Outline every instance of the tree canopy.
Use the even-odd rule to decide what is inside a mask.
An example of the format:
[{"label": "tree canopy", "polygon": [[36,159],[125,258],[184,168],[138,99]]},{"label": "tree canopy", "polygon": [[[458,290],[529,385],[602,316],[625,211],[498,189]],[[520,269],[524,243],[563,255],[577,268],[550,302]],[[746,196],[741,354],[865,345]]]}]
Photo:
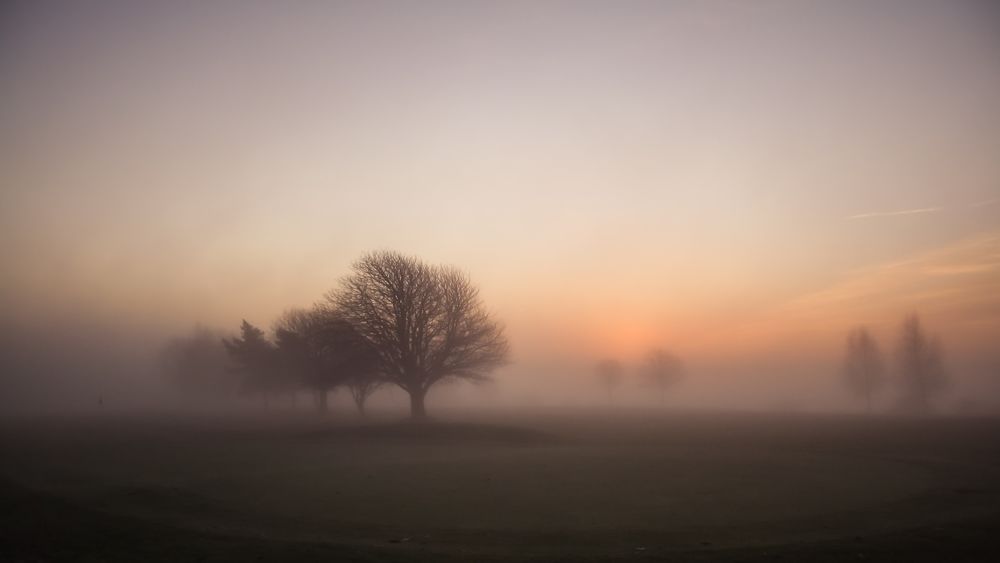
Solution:
[{"label": "tree canopy", "polygon": [[431,386],[450,380],[484,381],[490,372],[507,362],[509,350],[503,328],[483,306],[477,289],[466,275],[453,267],[429,265],[416,258],[390,251],[369,253],[353,264],[353,272],[342,280],[341,286],[327,294],[327,305],[358,331],[375,352],[382,377],[407,392],[411,399],[411,413],[416,419],[426,416],[424,399]]}]

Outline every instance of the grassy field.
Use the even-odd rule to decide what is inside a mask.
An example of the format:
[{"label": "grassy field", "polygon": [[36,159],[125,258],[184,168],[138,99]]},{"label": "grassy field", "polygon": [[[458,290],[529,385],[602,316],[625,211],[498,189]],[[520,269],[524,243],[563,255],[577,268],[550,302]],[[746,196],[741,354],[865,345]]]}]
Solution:
[{"label": "grassy field", "polygon": [[992,420],[921,420],[749,415],[681,415],[569,411],[472,417],[443,414],[438,422],[425,425],[304,416],[186,418],[143,416],[12,418],[2,420],[0,559],[7,561],[447,561],[566,560],[768,561],[772,560],[991,561],[1000,548],[1000,423]]}]

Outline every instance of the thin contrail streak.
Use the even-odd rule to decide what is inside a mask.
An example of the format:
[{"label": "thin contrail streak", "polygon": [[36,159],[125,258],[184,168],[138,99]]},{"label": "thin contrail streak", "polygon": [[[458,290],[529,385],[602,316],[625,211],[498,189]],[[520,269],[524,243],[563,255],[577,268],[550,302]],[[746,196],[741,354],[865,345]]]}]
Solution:
[{"label": "thin contrail streak", "polygon": [[851,220],[881,217],[896,216],[927,213],[939,211],[942,208],[936,207],[932,207],[928,208],[922,208],[883,212],[875,212],[859,214],[847,217],[847,219]]}]

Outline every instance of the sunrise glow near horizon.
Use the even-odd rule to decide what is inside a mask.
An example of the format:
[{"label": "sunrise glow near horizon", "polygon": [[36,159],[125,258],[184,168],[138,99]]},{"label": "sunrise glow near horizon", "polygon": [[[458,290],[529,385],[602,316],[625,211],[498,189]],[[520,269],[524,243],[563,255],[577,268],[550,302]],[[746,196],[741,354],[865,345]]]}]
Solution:
[{"label": "sunrise glow near horizon", "polygon": [[944,340],[955,365],[995,371],[1000,315],[1000,10],[980,2],[896,2],[411,2],[8,3],[0,12],[0,259],[4,265],[0,299],[8,324],[42,330],[52,322],[161,336],[202,324],[233,332],[244,317],[265,328],[285,309],[317,302],[367,250],[392,249],[467,271],[507,330],[516,361],[504,369],[520,377],[548,361],[638,356],[653,345],[676,350],[694,363],[754,366],[792,378],[798,364],[836,361],[846,329],[863,323],[889,338],[904,314],[917,311]]}]

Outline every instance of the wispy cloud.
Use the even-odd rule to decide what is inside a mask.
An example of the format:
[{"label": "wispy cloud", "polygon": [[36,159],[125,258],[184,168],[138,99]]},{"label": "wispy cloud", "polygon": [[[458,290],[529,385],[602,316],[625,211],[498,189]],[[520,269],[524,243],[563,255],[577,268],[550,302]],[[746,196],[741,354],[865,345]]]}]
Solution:
[{"label": "wispy cloud", "polygon": [[[858,214],[846,217],[847,220],[854,220],[874,218],[910,215],[931,213],[943,210],[943,207],[928,207],[926,208],[919,208],[879,212],[871,212]],[[1000,204],[1000,198],[994,198],[967,204],[966,208],[980,208]]]},{"label": "wispy cloud", "polygon": [[789,302],[782,313],[798,318],[810,318],[821,324],[832,318],[845,320],[872,318],[892,318],[910,309],[946,314],[956,318],[987,317],[1000,327],[1000,295],[994,290],[1000,280],[1000,232],[993,232],[967,239],[902,260],[850,272],[840,281],[827,288],[804,295]]},{"label": "wispy cloud", "polygon": [[848,220],[854,220],[881,217],[900,216],[905,215],[922,214],[934,212],[941,210],[941,207],[931,207],[927,208],[920,208],[903,210],[880,212],[874,212],[858,214],[847,217]]},{"label": "wispy cloud", "polygon": [[995,204],[1000,203],[1000,198],[994,198],[970,204],[970,207],[976,208],[990,206]]}]

